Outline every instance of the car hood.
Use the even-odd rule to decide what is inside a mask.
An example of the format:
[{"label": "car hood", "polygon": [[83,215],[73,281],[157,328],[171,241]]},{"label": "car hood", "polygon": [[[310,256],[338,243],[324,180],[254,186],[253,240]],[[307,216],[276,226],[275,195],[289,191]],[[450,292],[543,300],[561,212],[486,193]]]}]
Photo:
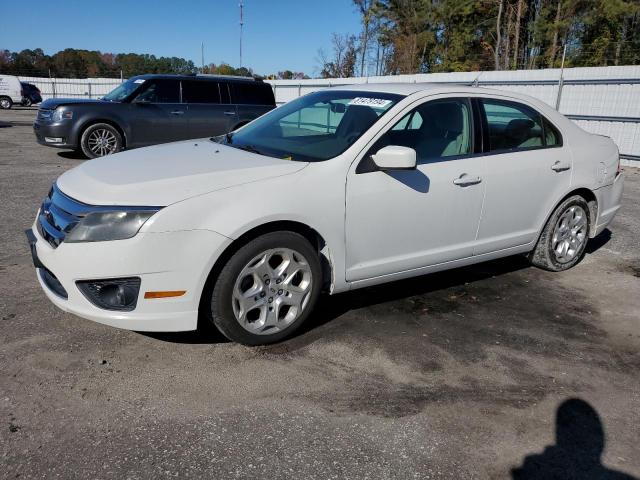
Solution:
[{"label": "car hood", "polygon": [[62,192],[78,201],[92,205],[147,206],[166,206],[185,199],[222,189],[293,173],[305,167],[308,163],[283,160],[256,154],[212,142],[208,138],[158,145],[107,156],[88,161],[62,175],[56,182]]},{"label": "car hood", "polygon": [[47,99],[41,104],[41,108],[46,109],[54,109],[62,105],[92,104],[101,103],[112,103],[101,100],[95,99],[84,99],[62,98],[57,98],[53,99]]}]

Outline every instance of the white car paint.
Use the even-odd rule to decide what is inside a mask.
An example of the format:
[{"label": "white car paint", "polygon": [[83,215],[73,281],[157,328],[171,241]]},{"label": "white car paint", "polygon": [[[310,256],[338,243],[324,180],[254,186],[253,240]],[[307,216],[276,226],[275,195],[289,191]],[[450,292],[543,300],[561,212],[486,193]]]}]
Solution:
[{"label": "white car paint", "polygon": [[[144,331],[179,331],[196,329],[198,307],[204,284],[217,259],[237,239],[250,230],[272,222],[299,222],[318,232],[324,243],[322,253],[331,265],[330,292],[335,293],[532,250],[549,214],[565,196],[580,188],[592,191],[597,200],[596,220],[591,237],[603,230],[620,207],[623,176],[617,173],[618,150],[610,139],[589,134],[542,102],[523,95],[467,87],[408,84],[370,84],[339,88],[346,90],[398,93],[406,95],[341,155],[326,161],[307,163],[281,160],[239,150],[204,139],[135,150],[89,161],[62,175],[56,185],[68,196],[90,205],[166,206],[148,220],[134,238],[108,242],[64,243],[53,249],[34,228],[37,256],[56,275],[70,295],[66,300],[55,295],[41,282],[49,298],[60,308],[86,318],[118,327]],[[564,139],[563,147],[544,150],[477,155],[421,165],[414,171],[356,173],[357,166],[374,142],[415,106],[423,102],[449,97],[488,97],[517,101],[537,110],[559,129]],[[95,307],[73,285],[77,280],[137,276],[143,280],[137,308],[130,312],[114,312]],[[184,297],[144,300],[142,292],[154,290],[186,290]],[[482,180],[463,189],[452,182],[464,175]],[[568,163],[571,169],[558,173],[550,169],[556,161]]]}]

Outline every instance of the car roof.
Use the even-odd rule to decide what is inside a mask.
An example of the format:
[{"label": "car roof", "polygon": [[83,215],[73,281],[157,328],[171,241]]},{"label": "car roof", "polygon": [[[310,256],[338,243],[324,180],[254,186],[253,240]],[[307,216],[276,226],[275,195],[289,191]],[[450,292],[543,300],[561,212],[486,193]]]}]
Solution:
[{"label": "car roof", "polygon": [[224,75],[196,74],[144,74],[136,76],[130,78],[135,79],[143,79],[147,80],[156,79],[174,79],[183,80],[192,79],[219,80],[249,82],[256,82],[261,80],[252,77],[248,77]]},{"label": "car roof", "polygon": [[491,89],[465,85],[450,83],[443,83],[427,82],[419,83],[399,82],[395,83],[389,82],[387,83],[376,83],[354,84],[335,86],[331,87],[332,90],[338,90],[387,93],[408,96],[423,92],[427,92],[432,95],[453,93],[458,94],[485,94],[497,97],[506,97],[533,105],[546,109],[547,105],[534,97],[516,92],[503,90]]}]

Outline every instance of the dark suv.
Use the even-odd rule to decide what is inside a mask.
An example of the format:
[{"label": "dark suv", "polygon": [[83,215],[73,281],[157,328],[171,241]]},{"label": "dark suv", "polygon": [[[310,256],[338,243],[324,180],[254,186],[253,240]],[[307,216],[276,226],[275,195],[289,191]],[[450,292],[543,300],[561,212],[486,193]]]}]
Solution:
[{"label": "dark suv", "polygon": [[128,80],[99,100],[77,99],[49,99],[41,104],[33,128],[39,144],[82,151],[87,157],[93,158],[117,152],[121,150],[180,140],[216,136],[236,129],[275,107],[274,95],[270,85],[253,78],[200,75],[141,75]]}]

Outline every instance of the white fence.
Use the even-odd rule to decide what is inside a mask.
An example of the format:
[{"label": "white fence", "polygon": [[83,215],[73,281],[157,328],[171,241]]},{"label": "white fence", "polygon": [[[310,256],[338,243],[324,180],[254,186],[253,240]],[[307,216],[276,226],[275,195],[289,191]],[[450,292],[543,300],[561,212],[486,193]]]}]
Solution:
[{"label": "white fence", "polygon": [[[585,130],[609,136],[615,140],[626,163],[640,165],[640,66],[567,68],[562,72],[558,69],[507,71],[465,72],[331,79],[289,80],[268,80],[274,90],[277,104],[281,104],[318,89],[349,84],[395,82],[464,84],[525,93],[546,102],[575,121]],[[101,97],[121,83],[120,79],[93,78],[89,79],[68,79],[20,77],[21,80],[36,84],[41,91],[43,98],[59,97],[96,98]]]}]

